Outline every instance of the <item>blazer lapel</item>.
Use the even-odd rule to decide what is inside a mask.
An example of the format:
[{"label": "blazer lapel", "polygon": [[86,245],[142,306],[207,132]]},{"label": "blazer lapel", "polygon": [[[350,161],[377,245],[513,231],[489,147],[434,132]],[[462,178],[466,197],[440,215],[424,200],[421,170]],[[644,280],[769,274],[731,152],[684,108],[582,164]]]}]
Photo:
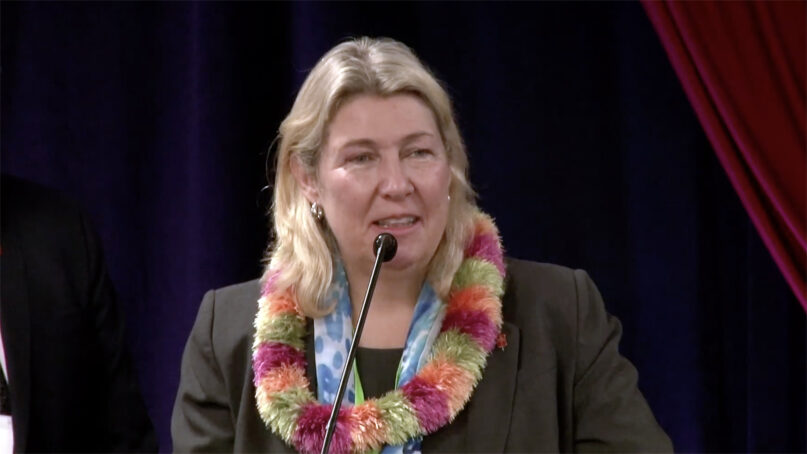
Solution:
[{"label": "blazer lapel", "polygon": [[30,400],[30,321],[25,256],[19,245],[20,236],[12,229],[6,229],[3,235],[1,244],[2,250],[0,272],[0,326],[7,365],[9,386],[11,399],[15,452],[25,452],[28,431]]},{"label": "blazer lapel", "polygon": [[460,412],[454,421],[423,440],[423,452],[480,452],[491,453],[504,451],[510,426],[510,417],[515,393],[519,354],[520,334],[518,327],[505,321],[502,328],[507,345],[502,348],[495,348],[490,355],[482,378],[465,409]]}]

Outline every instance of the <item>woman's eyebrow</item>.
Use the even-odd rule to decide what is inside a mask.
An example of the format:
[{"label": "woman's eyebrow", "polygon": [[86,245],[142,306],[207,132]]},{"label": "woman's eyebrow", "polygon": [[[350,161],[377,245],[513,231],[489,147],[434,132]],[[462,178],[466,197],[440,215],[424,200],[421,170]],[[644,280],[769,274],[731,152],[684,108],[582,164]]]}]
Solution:
[{"label": "woman's eyebrow", "polygon": [[353,139],[346,142],[339,147],[339,149],[342,149],[353,146],[362,146],[369,147],[373,148],[377,146],[376,142],[371,139],[365,138],[358,139]]},{"label": "woman's eyebrow", "polygon": [[[339,150],[353,146],[362,146],[372,148],[378,147],[378,143],[374,140],[367,138],[360,138],[347,141],[339,147]],[[434,137],[434,134],[426,131],[418,131],[406,135],[398,141],[398,144],[406,144],[423,137]]]},{"label": "woman's eyebrow", "polygon": [[415,132],[407,135],[398,142],[402,144],[411,142],[421,137],[433,137],[435,136],[431,133],[426,131],[418,131],[420,132]]}]

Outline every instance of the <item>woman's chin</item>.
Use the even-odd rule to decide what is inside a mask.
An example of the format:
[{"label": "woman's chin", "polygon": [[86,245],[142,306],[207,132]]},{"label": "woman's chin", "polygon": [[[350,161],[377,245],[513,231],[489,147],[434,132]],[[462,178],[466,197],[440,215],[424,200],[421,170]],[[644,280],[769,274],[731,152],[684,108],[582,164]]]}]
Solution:
[{"label": "woman's chin", "polygon": [[413,257],[406,254],[402,254],[400,252],[390,261],[385,263],[382,267],[382,269],[394,270],[399,273],[404,273],[408,272],[417,273],[422,273],[423,269],[427,266],[428,262],[427,260],[421,260],[416,257]]}]

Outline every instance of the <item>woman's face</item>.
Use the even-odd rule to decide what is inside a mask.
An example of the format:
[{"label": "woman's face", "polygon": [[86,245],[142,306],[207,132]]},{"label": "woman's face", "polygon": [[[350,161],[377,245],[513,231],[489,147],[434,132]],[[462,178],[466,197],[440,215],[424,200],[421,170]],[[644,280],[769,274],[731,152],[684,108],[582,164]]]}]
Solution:
[{"label": "woman's face", "polygon": [[346,266],[370,270],[374,260],[372,245],[376,236],[383,232],[392,233],[398,240],[397,255],[386,267],[417,272],[425,271],[441,240],[446,227],[449,207],[450,170],[446,151],[432,111],[416,95],[400,94],[387,97],[360,95],[349,99],[336,113],[329,125],[318,165],[318,176],[306,186],[308,199],[320,203],[324,210],[326,219],[335,236]]}]

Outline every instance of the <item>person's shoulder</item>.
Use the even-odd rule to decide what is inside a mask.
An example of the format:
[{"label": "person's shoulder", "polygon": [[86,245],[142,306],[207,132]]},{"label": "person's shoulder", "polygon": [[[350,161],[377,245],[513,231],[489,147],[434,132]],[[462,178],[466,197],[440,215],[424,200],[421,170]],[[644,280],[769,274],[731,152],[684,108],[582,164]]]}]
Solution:
[{"label": "person's shoulder", "polygon": [[532,261],[510,257],[506,257],[505,260],[507,274],[521,276],[527,274],[541,278],[557,280],[557,279],[564,280],[568,278],[575,271],[571,268],[556,264]]},{"label": "person's shoulder", "polygon": [[513,319],[529,320],[533,318],[540,319],[562,319],[573,320],[576,316],[580,285],[588,280],[588,275],[585,271],[554,264],[537,262],[512,258],[506,258],[506,269],[504,307],[505,315]]},{"label": "person's shoulder", "polygon": [[505,294],[502,299],[502,305],[504,320],[520,329],[521,342],[524,358],[555,358],[560,367],[569,367],[568,360],[574,357],[580,311],[581,289],[586,287],[588,276],[584,271],[550,263],[543,263],[507,258],[506,263]]},{"label": "person's shoulder", "polygon": [[12,211],[13,216],[37,217],[42,216],[74,216],[81,211],[77,203],[56,190],[31,181],[25,180],[11,175],[4,174],[0,175],[0,196],[4,212]]},{"label": "person's shoulder", "polygon": [[251,301],[255,304],[260,296],[260,279],[254,279],[249,281],[229,285],[215,290],[217,299],[229,301]]},{"label": "person's shoulder", "polygon": [[506,276],[505,285],[509,291],[517,290],[523,292],[537,291],[546,296],[560,293],[567,296],[570,291],[574,292],[576,280],[587,274],[583,271],[574,269],[561,265],[524,260],[507,257],[506,262]]},{"label": "person's shoulder", "polygon": [[248,281],[208,291],[205,297],[201,311],[209,311],[212,319],[214,332],[229,333],[242,333],[250,334],[253,321],[258,309],[258,300],[260,296],[260,284],[259,279]]},{"label": "person's shoulder", "polygon": [[212,309],[215,315],[216,322],[229,326],[251,324],[258,308],[258,300],[260,297],[260,281],[257,279],[230,285],[224,287],[209,291],[206,297],[211,299],[213,303]]},{"label": "person's shoulder", "polygon": [[241,372],[243,363],[246,361],[254,330],[253,323],[258,307],[258,301],[260,290],[258,279],[207,291],[200,306],[191,336],[212,343],[214,353],[218,361],[228,367],[235,365],[235,370]]},{"label": "person's shoulder", "polygon": [[27,180],[3,174],[0,178],[0,220],[2,224],[3,237],[7,240],[12,236],[38,249],[52,249],[57,246],[70,248],[83,243],[83,239],[87,233],[86,214],[77,203],[58,191]]}]

